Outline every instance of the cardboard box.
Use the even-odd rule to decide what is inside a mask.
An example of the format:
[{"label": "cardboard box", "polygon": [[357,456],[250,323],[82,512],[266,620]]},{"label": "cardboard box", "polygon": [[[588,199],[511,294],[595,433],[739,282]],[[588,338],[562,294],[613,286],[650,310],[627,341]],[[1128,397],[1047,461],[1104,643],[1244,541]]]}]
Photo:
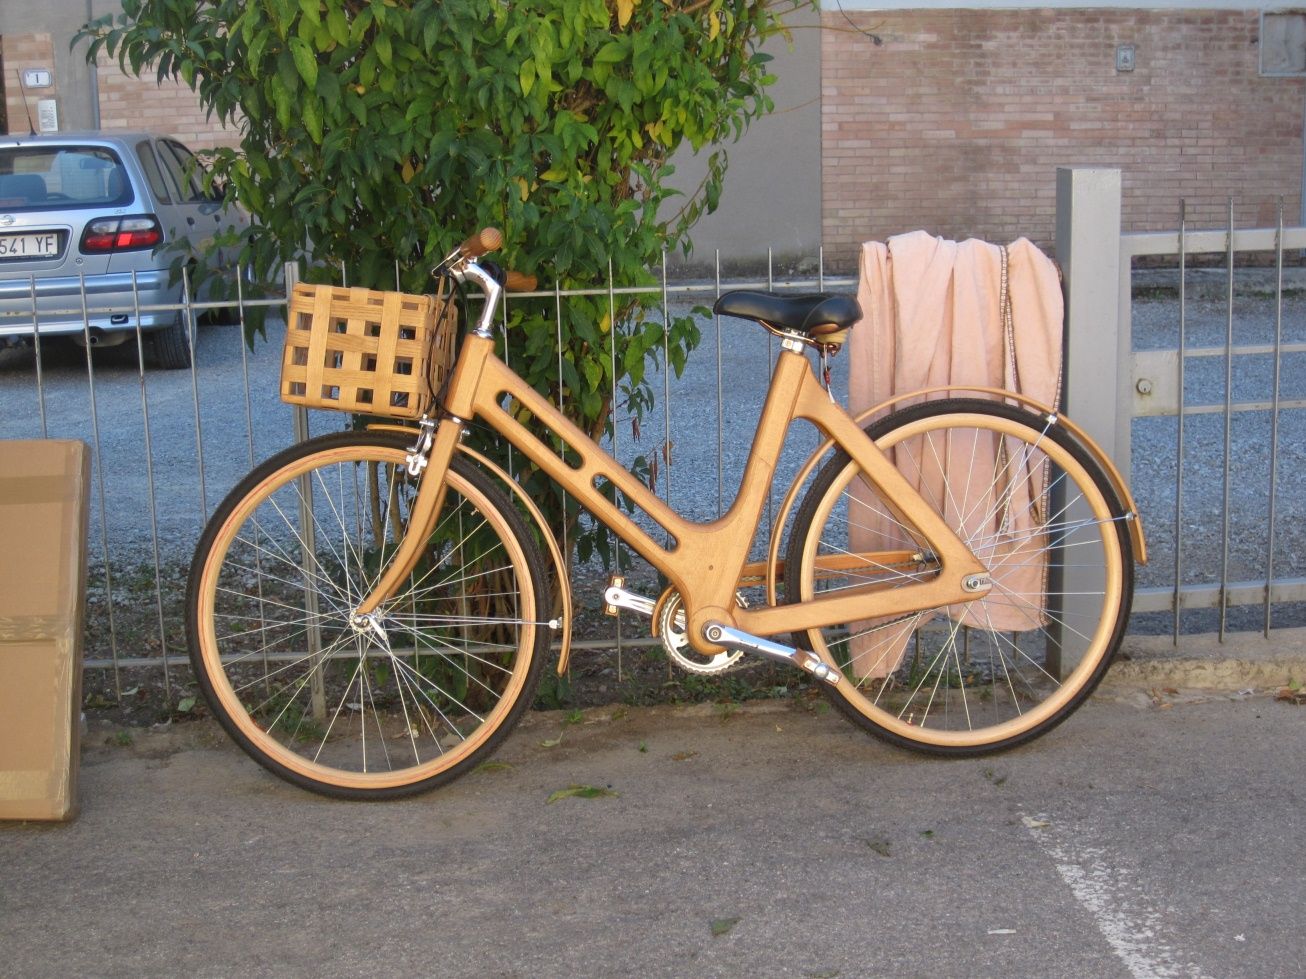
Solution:
[{"label": "cardboard box", "polygon": [[0,819],[64,820],[75,814],[80,725],[83,614],[85,591],[90,456],[84,443],[76,441],[43,440],[35,441],[0,441]]}]

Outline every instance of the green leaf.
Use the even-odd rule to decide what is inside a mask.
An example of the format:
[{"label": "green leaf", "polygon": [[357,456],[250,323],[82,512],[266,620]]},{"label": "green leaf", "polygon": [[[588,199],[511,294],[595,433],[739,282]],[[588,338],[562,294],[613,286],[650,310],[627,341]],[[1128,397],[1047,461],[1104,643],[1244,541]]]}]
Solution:
[{"label": "green leaf", "polygon": [[626,57],[626,49],[619,41],[612,41],[605,45],[594,55],[595,64],[612,64],[624,61]]},{"label": "green leaf", "polygon": [[312,89],[316,86],[318,75],[318,65],[315,54],[307,42],[298,37],[291,37],[288,43],[296,69],[308,88]]},{"label": "green leaf", "polygon": [[380,61],[383,65],[390,66],[393,62],[393,51],[391,39],[389,34],[384,32],[377,35],[374,42],[374,48]]},{"label": "green leaf", "polygon": [[319,144],[323,141],[323,124],[319,109],[319,104],[316,99],[310,97],[304,100],[301,107],[305,127],[314,143]]},{"label": "green leaf", "polygon": [[712,937],[721,937],[727,934],[742,920],[738,917],[729,917],[713,919],[710,924],[710,930]]},{"label": "green leaf", "polygon": [[547,805],[566,798],[578,798],[589,799],[609,797],[618,797],[618,793],[609,788],[596,787],[585,785],[573,785],[567,788],[554,791],[546,801]]},{"label": "green leaf", "polygon": [[334,7],[327,12],[325,24],[332,38],[340,45],[347,45],[350,41],[350,32],[348,22],[343,12],[338,7]]}]

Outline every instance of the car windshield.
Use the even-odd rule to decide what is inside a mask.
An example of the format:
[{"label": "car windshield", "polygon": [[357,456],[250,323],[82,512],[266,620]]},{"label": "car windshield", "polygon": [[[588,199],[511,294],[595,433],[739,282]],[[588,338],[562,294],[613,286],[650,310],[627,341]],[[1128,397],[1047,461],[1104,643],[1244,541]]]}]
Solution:
[{"label": "car windshield", "polygon": [[21,211],[95,207],[119,207],[132,203],[134,197],[127,174],[118,156],[109,148],[93,146],[31,146],[0,147],[0,210]]}]

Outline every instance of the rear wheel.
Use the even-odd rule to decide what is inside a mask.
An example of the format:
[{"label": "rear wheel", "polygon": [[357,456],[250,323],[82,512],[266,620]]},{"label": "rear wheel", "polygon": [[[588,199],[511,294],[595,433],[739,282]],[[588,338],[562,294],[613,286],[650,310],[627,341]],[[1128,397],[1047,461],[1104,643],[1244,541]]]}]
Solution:
[{"label": "rear wheel", "polygon": [[404,533],[417,484],[406,474],[406,436],[394,433],[341,433],[291,447],[253,471],[220,505],[201,538],[192,567],[188,599],[190,654],[197,678],[216,716],[240,746],[270,771],[305,788],[339,797],[387,798],[428,790],[454,777],[488,757],[531,701],[548,648],[547,595],[542,559],[524,523],[501,492],[464,459],[454,458],[438,522],[412,575],[365,623],[355,624],[352,612],[386,567]]},{"label": "rear wheel", "polygon": [[178,311],[174,321],[166,327],[153,331],[150,335],[153,351],[154,364],[160,368],[168,370],[185,369],[191,366],[192,359],[187,317],[184,311]]},{"label": "rear wheel", "polygon": [[[843,671],[846,681],[821,687],[853,721],[894,744],[938,754],[968,755],[1009,748],[1046,732],[1076,709],[1100,681],[1123,635],[1132,599],[1132,554],[1125,513],[1100,465],[1050,417],[992,401],[951,400],[924,403],[892,414],[867,428],[868,434],[988,568],[994,585],[986,597],[951,606],[867,619],[806,632],[794,639]],[[919,531],[882,497],[847,454],[839,453],[818,474],[797,515],[785,566],[788,600],[803,601],[826,591],[871,586],[877,593],[934,577],[940,569]]]}]

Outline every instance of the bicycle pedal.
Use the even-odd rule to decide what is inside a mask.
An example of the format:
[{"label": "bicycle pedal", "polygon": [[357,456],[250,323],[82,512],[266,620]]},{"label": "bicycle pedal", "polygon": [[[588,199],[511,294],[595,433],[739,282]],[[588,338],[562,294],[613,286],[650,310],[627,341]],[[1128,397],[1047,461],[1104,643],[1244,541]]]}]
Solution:
[{"label": "bicycle pedal", "polygon": [[625,579],[621,576],[612,576],[604,593],[605,602],[604,611],[606,615],[616,617],[622,609],[632,611],[642,616],[651,618],[656,604],[653,599],[628,591],[623,587]]},{"label": "bicycle pedal", "polygon": [[605,615],[612,617],[618,617],[620,610],[618,606],[611,601],[609,597],[614,590],[622,590],[625,582],[625,577],[614,575],[609,578],[604,598],[608,601],[603,610]]}]

